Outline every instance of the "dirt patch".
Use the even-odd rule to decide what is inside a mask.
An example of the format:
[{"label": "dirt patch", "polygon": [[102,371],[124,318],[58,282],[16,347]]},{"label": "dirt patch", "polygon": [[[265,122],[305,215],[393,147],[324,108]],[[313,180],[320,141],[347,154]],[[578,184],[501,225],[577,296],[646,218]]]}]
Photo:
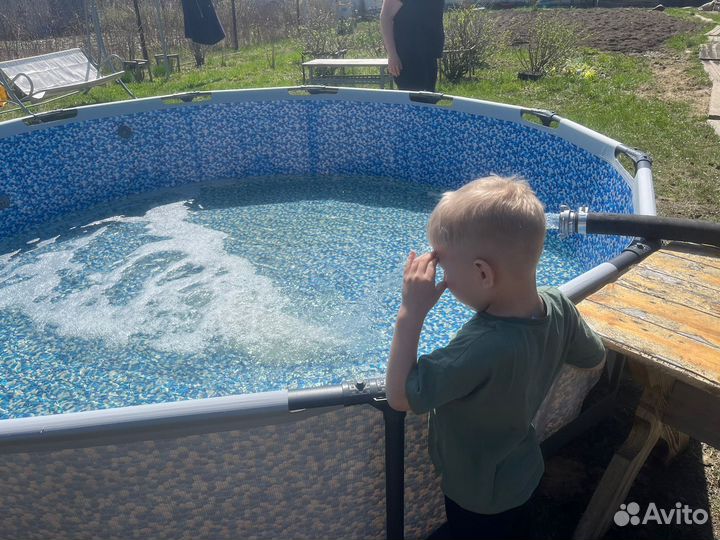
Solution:
[{"label": "dirt patch", "polygon": [[[585,46],[607,51],[630,53],[641,53],[657,49],[668,39],[676,35],[696,31],[702,28],[702,23],[683,20],[668,15],[662,12],[636,8],[608,9],[600,8],[596,9],[556,9],[553,13],[554,18],[579,23],[583,29]],[[493,13],[494,16],[499,18],[503,27],[510,30],[514,43],[522,43],[527,41],[527,27],[533,14],[529,12],[517,12],[511,10]]]},{"label": "dirt patch", "polygon": [[[668,197],[656,196],[656,202],[658,215],[672,217],[680,217],[690,219],[698,219],[719,222],[719,216],[717,204],[707,203],[704,204],[696,201],[685,201],[681,199],[673,199]],[[720,467],[720,462],[717,463]]]},{"label": "dirt patch", "polygon": [[657,51],[649,51],[641,55],[648,60],[654,77],[653,84],[638,88],[638,94],[643,97],[659,99],[665,101],[679,101],[687,103],[692,107],[693,112],[699,116],[707,116],[711,91],[711,85],[709,80],[702,82],[690,74],[694,63],[698,62],[696,55],[659,50]]}]

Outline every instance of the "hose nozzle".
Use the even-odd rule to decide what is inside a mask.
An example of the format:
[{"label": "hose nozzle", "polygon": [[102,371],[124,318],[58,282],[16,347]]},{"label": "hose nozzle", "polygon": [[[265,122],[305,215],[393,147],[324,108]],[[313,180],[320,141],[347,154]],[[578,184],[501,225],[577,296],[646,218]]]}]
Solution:
[{"label": "hose nozzle", "polygon": [[589,211],[589,206],[583,206],[579,207],[578,211],[574,211],[567,205],[561,203],[558,224],[558,230],[560,238],[565,238],[577,233],[582,234],[587,234],[587,218]]}]

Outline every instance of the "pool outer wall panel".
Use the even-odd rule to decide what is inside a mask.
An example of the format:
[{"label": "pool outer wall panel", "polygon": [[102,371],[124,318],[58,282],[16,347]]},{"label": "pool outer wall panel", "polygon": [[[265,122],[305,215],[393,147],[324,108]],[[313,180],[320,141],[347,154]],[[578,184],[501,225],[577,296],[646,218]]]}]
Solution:
[{"label": "pool outer wall panel", "polygon": [[[290,419],[286,423],[245,427],[227,432],[72,449],[20,453],[4,456],[0,462],[0,540],[35,539],[119,539],[142,538],[164,539],[309,538],[385,538],[384,430],[382,413],[367,405],[354,407],[327,409],[314,413],[286,414]],[[409,455],[410,480],[408,497],[408,531],[418,527],[424,531],[433,524],[423,513],[431,500],[442,501],[439,491],[432,489],[431,472],[423,451]],[[424,423],[419,419],[408,422],[410,447],[421,448]],[[417,501],[424,493],[428,500]]]},{"label": "pool outer wall panel", "polygon": [[[72,448],[46,446],[2,456],[0,463],[0,504],[4,510],[0,523],[0,539],[155,538],[159,539],[290,538],[385,538],[384,426],[382,413],[369,405],[313,409],[279,413],[283,397],[280,391],[255,402],[254,416],[248,412],[222,433],[187,435],[145,434],[145,441],[94,441],[97,446]],[[405,538],[423,538],[444,519],[442,491],[427,452],[426,435],[427,415],[409,415],[405,418],[404,509]],[[568,393],[579,381],[560,375],[552,393],[556,402],[566,403]],[[546,416],[548,412],[557,409],[557,403],[549,403],[540,422],[559,426],[563,420]],[[206,400],[205,409],[234,405],[221,398]],[[142,406],[166,413],[166,407]],[[273,414],[266,415],[268,401]],[[88,422],[75,422],[79,426],[88,426]],[[77,413],[87,419],[91,414]]]}]

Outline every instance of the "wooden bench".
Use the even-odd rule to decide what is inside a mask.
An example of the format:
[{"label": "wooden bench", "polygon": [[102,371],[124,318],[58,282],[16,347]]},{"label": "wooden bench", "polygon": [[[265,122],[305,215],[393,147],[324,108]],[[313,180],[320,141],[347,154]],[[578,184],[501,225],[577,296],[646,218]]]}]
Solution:
[{"label": "wooden bench", "polygon": [[613,456],[574,534],[576,540],[596,539],[604,535],[653,447],[661,439],[667,442],[669,452],[665,460],[669,463],[686,446],[690,437],[720,447],[720,248],[681,243],[672,243],[650,256],[617,280],[581,302],[578,308],[591,327],[601,335],[608,349],[625,356],[632,375],[644,388],[629,436]]},{"label": "wooden bench", "polygon": [[[302,63],[303,84],[339,86],[377,85],[382,89],[393,88],[393,79],[387,70],[388,58],[356,59],[335,58],[333,59],[316,59],[308,61]],[[378,74],[371,74],[347,73],[348,69],[352,70],[356,68],[372,68],[378,70]]]}]

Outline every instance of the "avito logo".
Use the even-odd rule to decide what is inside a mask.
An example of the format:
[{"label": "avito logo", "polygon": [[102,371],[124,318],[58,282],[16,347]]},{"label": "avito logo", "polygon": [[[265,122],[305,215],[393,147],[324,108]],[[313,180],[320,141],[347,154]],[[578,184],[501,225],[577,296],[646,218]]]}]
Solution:
[{"label": "avito logo", "polygon": [[688,506],[677,502],[671,510],[659,509],[656,504],[651,502],[641,517],[641,509],[638,503],[632,502],[627,504],[621,504],[619,509],[614,516],[614,521],[617,526],[635,525],[651,523],[663,524],[667,525],[672,524],[702,525],[708,521],[709,516],[707,511],[702,509],[693,509]]}]

